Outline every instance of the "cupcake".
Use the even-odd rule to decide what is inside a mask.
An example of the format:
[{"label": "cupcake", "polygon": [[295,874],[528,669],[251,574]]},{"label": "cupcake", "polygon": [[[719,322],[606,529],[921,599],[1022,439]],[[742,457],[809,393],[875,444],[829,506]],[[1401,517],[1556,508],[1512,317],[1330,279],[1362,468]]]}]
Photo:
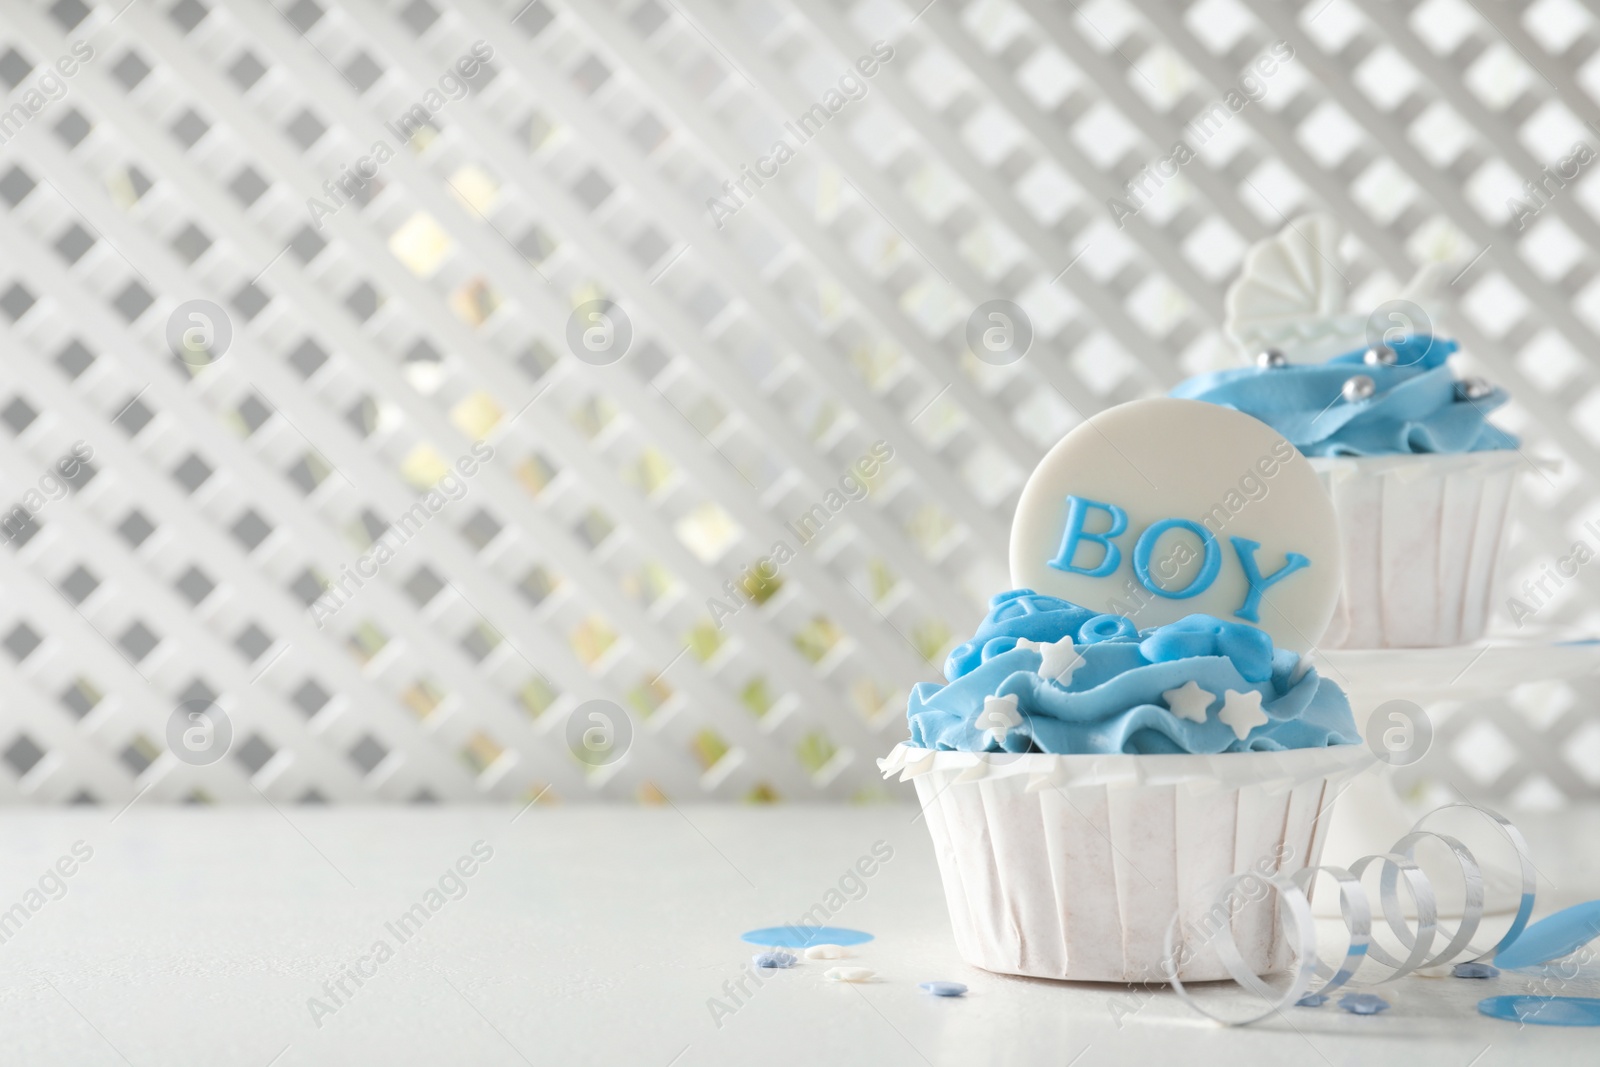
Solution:
[{"label": "cupcake", "polygon": [[1517,439],[1488,420],[1509,397],[1480,379],[1459,380],[1448,365],[1457,343],[1434,333],[1430,317],[1410,300],[1394,300],[1366,319],[1336,313],[1344,298],[1331,269],[1338,233],[1327,220],[1309,219],[1251,251],[1242,278],[1230,289],[1228,330],[1238,342],[1260,352],[1254,365],[1201,375],[1179,385],[1171,395],[1227,406],[1265,421],[1312,460],[1337,510],[1344,569],[1342,595],[1321,645],[1325,648],[1439,647],[1475,642],[1486,629],[1516,474],[1525,464]]},{"label": "cupcake", "polygon": [[[973,639],[952,651],[945,665],[946,685],[918,684],[908,701],[909,740],[880,762],[883,772],[913,779],[932,836],[959,950],[968,962],[992,971],[1058,979],[1129,982],[1166,981],[1170,963],[1185,982],[1228,977],[1205,932],[1217,929],[1214,888],[1235,872],[1288,873],[1316,865],[1340,782],[1369,762],[1343,691],[1255,626],[1202,614],[1138,631],[1129,619],[1023,589],[997,595]],[[1291,962],[1278,925],[1264,908],[1227,916],[1243,959],[1260,974],[1283,971]],[[1175,915],[1189,948],[1169,962],[1162,941]]]}]

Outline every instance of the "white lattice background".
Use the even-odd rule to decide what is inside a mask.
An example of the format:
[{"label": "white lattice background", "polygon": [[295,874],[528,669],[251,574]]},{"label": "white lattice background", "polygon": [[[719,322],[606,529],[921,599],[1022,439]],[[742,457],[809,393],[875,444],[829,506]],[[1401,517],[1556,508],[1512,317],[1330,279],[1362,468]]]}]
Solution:
[{"label": "white lattice background", "polygon": [[[1331,211],[1347,228],[1356,291],[1384,295],[1424,261],[1456,262],[1454,329],[1474,363],[1518,398],[1502,420],[1563,469],[1528,482],[1505,595],[1565,552],[1600,499],[1600,187],[1587,170],[1519,229],[1505,202],[1581,142],[1600,147],[1600,22],[1574,0],[1000,2],[784,0],[463,0],[10,1],[0,11],[0,345],[0,488],[33,514],[0,553],[0,798],[39,802],[168,800],[803,799],[883,796],[873,761],[903,735],[903,702],[1005,583],[1006,528],[1022,479],[1048,444],[1087,414],[1236,358],[1219,335],[1223,291],[1245,247],[1306,210]],[[1593,683],[1452,714],[1440,727],[1447,777],[1493,797],[1544,804],[1600,795],[1600,731]],[[863,501],[850,503],[744,608],[717,627],[707,606],[881,440],[894,450]],[[1122,230],[1105,206],[1278,41],[1295,55]],[[879,40],[894,49],[866,86],[719,230],[705,206]],[[495,454],[321,627],[307,607],[481,439]],[[967,314],[995,297],[1020,302],[1038,333],[1026,359],[991,368],[965,350]],[[633,745],[622,762],[591,771],[568,748],[573,709],[599,698],[629,709]],[[196,768],[167,752],[168,716],[187,701],[215,702],[235,733],[222,762]],[[589,299],[614,300],[634,329],[623,360],[599,367],[568,352],[567,319]],[[233,344],[214,364],[190,367],[167,346],[168,318],[190,299],[226,307]],[[391,126],[481,41],[493,57],[407,141]],[[1581,571],[1539,621],[1594,621],[1599,563]],[[394,153],[348,204],[327,189],[382,140]],[[50,472],[78,441],[94,455],[64,489]],[[338,207],[314,226],[308,197]]]}]

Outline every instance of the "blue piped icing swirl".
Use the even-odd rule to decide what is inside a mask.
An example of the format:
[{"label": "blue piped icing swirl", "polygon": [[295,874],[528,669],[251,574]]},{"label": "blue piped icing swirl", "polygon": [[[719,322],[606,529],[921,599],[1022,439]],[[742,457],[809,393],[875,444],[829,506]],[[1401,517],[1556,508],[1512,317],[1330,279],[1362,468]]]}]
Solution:
[{"label": "blue piped icing swirl", "polygon": [[[1199,400],[1234,408],[1268,423],[1307,456],[1368,456],[1402,454],[1459,453],[1517,448],[1518,439],[1488,422],[1487,414],[1507,402],[1508,395],[1500,388],[1467,400],[1446,363],[1457,348],[1455,341],[1419,334],[1389,344],[1396,355],[1395,364],[1364,364],[1364,348],[1319,363],[1245,367],[1204,374],[1185,381],[1171,392],[1175,397]],[[1375,388],[1370,398],[1350,402],[1341,397],[1345,382],[1358,374],[1372,378]]]},{"label": "blue piped icing swirl", "polygon": [[[951,651],[944,669],[949,684],[920,683],[907,702],[912,746],[939,750],[1109,754],[1215,753],[1295,749],[1359,743],[1360,738],[1344,691],[1303,664],[1297,652],[1276,649],[1265,631],[1198,613],[1171,624],[1135,632],[1126,618],[1113,635],[1105,616],[1060,599],[1022,589],[998,594],[972,640]],[[1042,655],[1018,641],[1054,642],[1071,637],[1083,659],[1066,684],[1041,676]],[[1259,693],[1266,720],[1241,738],[1219,715],[1228,690]],[[1201,722],[1175,714],[1162,695],[1192,681],[1214,696]],[[988,698],[1014,696],[1020,720],[1000,739],[977,724]]]}]

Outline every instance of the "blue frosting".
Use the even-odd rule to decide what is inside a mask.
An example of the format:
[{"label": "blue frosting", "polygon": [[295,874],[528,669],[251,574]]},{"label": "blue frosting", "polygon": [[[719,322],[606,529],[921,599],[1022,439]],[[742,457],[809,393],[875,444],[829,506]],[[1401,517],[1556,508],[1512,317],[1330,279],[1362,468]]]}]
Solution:
[{"label": "blue frosting", "polygon": [[[1128,619],[1102,615],[1069,602],[1023,589],[997,595],[972,640],[952,650],[945,664],[948,684],[920,683],[907,702],[912,745],[929,749],[1093,754],[1213,753],[1291,749],[1359,743],[1360,738],[1344,691],[1308,667],[1296,678],[1301,658],[1293,651],[1276,649],[1267,633],[1249,625],[1196,614],[1167,625],[1136,632]],[[1259,692],[1268,721],[1241,738],[1218,717],[1227,690]],[[1084,660],[1065,685],[1039,674],[1043,657],[1017,641],[1053,642],[1071,637]],[[1001,741],[975,724],[987,697],[1015,695],[1021,720]],[[1177,716],[1161,695],[1191,681],[1214,695],[1204,723]]]},{"label": "blue frosting", "polygon": [[[1505,403],[1509,396],[1500,388],[1473,400],[1463,398],[1446,361],[1458,349],[1455,341],[1416,334],[1389,345],[1397,355],[1395,364],[1367,365],[1363,360],[1365,349],[1348,352],[1322,363],[1236,368],[1198,376],[1181,383],[1170,395],[1228,406],[1267,422],[1307,456],[1363,456],[1416,453],[1458,453],[1516,448],[1519,439],[1487,422],[1487,414]],[[1371,377],[1376,388],[1371,398],[1352,402],[1341,399],[1344,383],[1357,374]]]}]

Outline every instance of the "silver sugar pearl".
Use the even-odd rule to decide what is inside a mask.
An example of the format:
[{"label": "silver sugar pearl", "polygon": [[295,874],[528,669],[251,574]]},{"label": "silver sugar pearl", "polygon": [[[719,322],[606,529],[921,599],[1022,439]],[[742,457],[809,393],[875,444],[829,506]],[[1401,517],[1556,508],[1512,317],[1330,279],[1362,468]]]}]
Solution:
[{"label": "silver sugar pearl", "polygon": [[1369,348],[1364,355],[1364,362],[1368,365],[1396,365],[1397,357],[1393,349],[1381,344]]},{"label": "silver sugar pearl", "polygon": [[1368,399],[1373,396],[1376,391],[1375,381],[1367,375],[1355,375],[1347,380],[1342,387],[1342,396],[1344,400],[1352,403]]},{"label": "silver sugar pearl", "polygon": [[1265,369],[1270,368],[1281,368],[1287,366],[1288,362],[1284,354],[1276,349],[1269,348],[1257,354],[1256,359],[1257,366]]},{"label": "silver sugar pearl", "polygon": [[1472,377],[1458,382],[1456,387],[1458,395],[1464,400],[1473,401],[1489,397],[1494,391],[1494,387],[1485,379],[1478,377]]}]

